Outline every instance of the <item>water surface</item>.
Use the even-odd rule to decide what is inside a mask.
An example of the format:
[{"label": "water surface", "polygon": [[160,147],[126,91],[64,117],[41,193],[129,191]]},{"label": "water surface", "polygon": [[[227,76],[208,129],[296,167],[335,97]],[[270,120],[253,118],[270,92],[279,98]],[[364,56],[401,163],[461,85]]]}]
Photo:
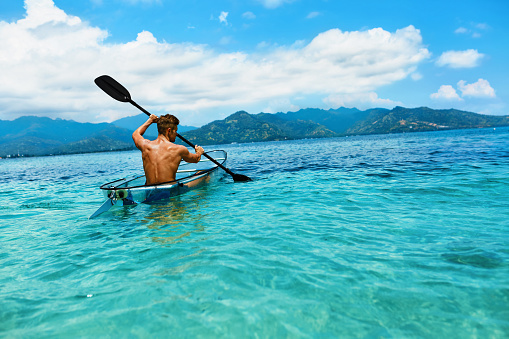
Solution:
[{"label": "water surface", "polygon": [[215,183],[182,196],[165,205],[116,208],[94,220],[87,219],[103,201],[98,185],[142,170],[141,157],[138,151],[1,160],[0,165],[0,299],[0,336],[16,338],[116,336],[151,337],[434,337],[508,337],[509,329],[509,128],[486,129],[215,146],[228,152],[230,169],[256,179],[248,183],[234,183],[227,174]]}]

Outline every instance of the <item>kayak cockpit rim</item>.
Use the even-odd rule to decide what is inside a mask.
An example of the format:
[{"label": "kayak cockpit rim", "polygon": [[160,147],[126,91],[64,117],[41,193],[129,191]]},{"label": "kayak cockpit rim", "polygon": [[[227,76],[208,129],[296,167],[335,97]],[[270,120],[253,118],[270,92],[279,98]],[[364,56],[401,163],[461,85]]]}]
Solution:
[{"label": "kayak cockpit rim", "polygon": [[[144,174],[131,177],[127,178],[121,178],[104,184],[99,187],[102,190],[108,191],[112,191],[134,189],[149,189],[168,188],[174,185],[177,185],[189,182],[197,179],[217,169],[220,166],[214,165],[213,167],[201,170],[202,169],[182,170],[178,170],[177,173],[190,173],[195,172],[194,174],[170,181],[155,184],[147,185],[122,186],[145,176]],[[222,152],[225,157],[215,158],[222,166],[226,163],[227,157],[227,153],[222,150],[214,150],[212,151],[206,152],[207,154],[217,152]],[[212,162],[208,159],[201,159],[198,163],[207,162]],[[117,186],[113,184],[118,183]],[[189,162],[184,164],[190,164]],[[120,187],[118,186],[123,185]]]}]

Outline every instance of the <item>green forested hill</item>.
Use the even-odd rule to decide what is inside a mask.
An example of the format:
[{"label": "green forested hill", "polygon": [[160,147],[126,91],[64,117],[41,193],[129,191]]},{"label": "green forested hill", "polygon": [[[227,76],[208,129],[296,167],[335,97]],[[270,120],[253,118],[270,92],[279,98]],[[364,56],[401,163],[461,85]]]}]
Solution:
[{"label": "green forested hill", "polygon": [[307,138],[317,138],[352,135],[398,133],[408,132],[431,131],[450,129],[479,128],[502,126],[509,126],[509,116],[492,116],[479,114],[451,109],[447,110],[434,110],[426,107],[410,109],[396,106],[393,110],[383,109],[371,109],[364,111],[342,108],[335,110],[305,109],[297,112],[270,114],[266,113],[250,114],[243,111],[234,114],[223,120],[215,121],[200,128],[183,134],[193,142],[200,145],[265,141]]},{"label": "green forested hill", "polygon": [[296,120],[311,121],[322,125],[334,132],[340,134],[345,133],[349,127],[358,121],[366,118],[370,112],[368,111],[361,111],[355,108],[342,108],[325,110],[313,108],[302,109],[296,112],[280,113],[273,114],[263,113],[256,115],[264,119],[274,116],[283,120],[294,121]]},{"label": "green forested hill", "polygon": [[215,121],[195,130],[183,134],[192,142],[201,145],[213,144],[255,142],[304,138],[331,137],[337,134],[329,130],[324,126],[311,121],[293,120],[284,120],[274,115],[261,116],[248,114],[247,112],[240,111],[223,120]]},{"label": "green forested hill", "polygon": [[130,131],[107,123],[94,124],[90,123],[79,123],[71,120],[53,119],[42,117],[26,116],[10,121],[0,121],[0,157],[23,155],[28,156],[55,154],[85,153],[98,151],[132,149],[133,145]]},{"label": "green forested hill", "polygon": [[509,116],[494,116],[484,115],[452,109],[444,110],[435,110],[425,107],[411,109],[400,107],[396,107],[391,111],[381,110],[372,110],[366,118],[357,122],[345,131],[347,135],[356,134],[376,134],[395,133],[425,131],[432,131],[448,129],[483,128],[490,127],[505,126],[509,125]]}]

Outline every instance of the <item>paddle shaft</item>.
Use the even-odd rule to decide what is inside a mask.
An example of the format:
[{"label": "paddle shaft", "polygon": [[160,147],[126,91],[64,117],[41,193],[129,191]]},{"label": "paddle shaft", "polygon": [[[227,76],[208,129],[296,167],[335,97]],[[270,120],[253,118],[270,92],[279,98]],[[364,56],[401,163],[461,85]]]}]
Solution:
[{"label": "paddle shaft", "polygon": [[[211,161],[217,165],[222,169],[232,176],[237,176],[236,174],[232,172],[214,159],[206,153],[203,153],[204,156]],[[177,136],[183,141],[193,148],[195,148],[195,145],[194,145],[189,141],[185,138],[181,136],[181,135],[177,133]]]},{"label": "paddle shaft", "polygon": [[[222,165],[214,159],[207,154],[203,153],[204,156],[217,165],[222,169],[232,176],[235,176],[236,174],[232,172],[227,168]],[[131,99],[129,97],[128,101],[147,115],[150,116],[151,114],[142,107],[140,106],[135,102]],[[194,149],[196,146],[185,138],[179,134],[177,132],[177,137],[178,137],[184,142],[190,146]]]},{"label": "paddle shaft", "polygon": [[[99,87],[106,93],[116,100],[123,102],[129,102],[143,112],[149,116],[152,115],[142,107],[132,100],[130,94],[127,89],[108,75],[104,75],[99,77],[94,80],[98,87]],[[243,182],[247,181],[251,181],[252,179],[244,175],[240,174],[235,174],[208,155],[204,154],[208,159],[217,165],[229,174],[230,174],[235,182],[239,181]],[[192,147],[195,148],[193,144],[181,136],[182,135],[176,134],[179,138]]]}]

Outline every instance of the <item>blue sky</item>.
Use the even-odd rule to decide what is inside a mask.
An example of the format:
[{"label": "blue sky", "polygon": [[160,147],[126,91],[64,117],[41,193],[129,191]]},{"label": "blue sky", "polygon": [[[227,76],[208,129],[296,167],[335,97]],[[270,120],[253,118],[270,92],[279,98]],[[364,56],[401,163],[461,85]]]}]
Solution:
[{"label": "blue sky", "polygon": [[93,78],[108,73],[129,89],[134,100],[155,114],[170,112],[178,116],[183,124],[199,126],[241,110],[251,113],[289,111],[310,107],[324,108],[355,107],[360,109],[401,106],[410,107],[454,108],[486,114],[508,115],[509,92],[507,59],[509,44],[508,1],[433,1],[245,0],[189,1],[151,0],[11,0],[0,2],[0,61],[4,69],[0,75],[0,119],[10,120],[23,115],[34,115],[94,122],[110,121],[139,113],[134,107],[114,101],[94,86]]}]

